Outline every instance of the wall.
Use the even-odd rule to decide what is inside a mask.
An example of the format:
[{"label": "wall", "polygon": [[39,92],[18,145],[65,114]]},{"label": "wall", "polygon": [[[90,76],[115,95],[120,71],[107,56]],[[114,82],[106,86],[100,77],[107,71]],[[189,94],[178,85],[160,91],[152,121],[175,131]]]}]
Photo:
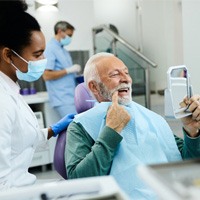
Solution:
[{"label": "wall", "polygon": [[156,84],[156,90],[164,89],[166,86],[166,74],[167,70],[170,66],[183,64],[182,36],[182,26],[181,11],[181,7],[180,3],[176,0],[170,1],[172,0],[143,0],[141,5],[142,7],[142,16],[143,38],[143,53],[148,57],[158,64],[157,68],[151,70],[151,81],[154,81]]},{"label": "wall", "polygon": [[199,79],[200,69],[200,49],[199,51],[200,43],[200,1],[196,0],[184,0],[182,1],[183,15],[183,33],[184,57],[184,62],[187,67],[188,67],[191,77],[191,81],[193,86],[194,92],[195,93],[200,93],[200,83]]},{"label": "wall", "polygon": [[39,22],[45,35],[47,41],[51,39],[54,35],[54,31],[53,28],[56,22],[60,20],[65,20],[72,24],[76,29],[74,33],[73,39],[71,44],[66,48],[69,50],[89,50],[91,55],[93,51],[92,48],[92,32],[91,30],[94,25],[93,1],[94,0],[59,0],[59,5],[58,3],[59,10],[55,11],[45,11],[35,10],[34,0],[27,0],[27,3],[29,3],[29,8],[28,12],[34,16],[36,17],[36,18]]},{"label": "wall", "polygon": [[166,74],[168,67],[175,65],[183,64],[183,57],[182,24],[181,5],[179,0],[105,0],[97,1],[99,0],[94,0],[94,5],[95,23],[99,24],[108,23],[112,23],[118,27],[120,35],[136,48],[141,50],[144,55],[148,58],[155,62],[158,66],[156,69],[152,68],[150,73],[151,81],[151,85],[152,89],[158,90],[166,88]]},{"label": "wall", "polygon": [[[59,0],[59,12],[43,13],[35,12],[33,4],[33,0],[28,0],[32,6],[28,11],[38,19],[48,41],[53,35],[53,26],[57,20],[67,20],[73,24],[76,28],[72,44],[67,48],[70,50],[90,50],[90,56],[93,52],[92,47],[92,27],[102,24],[106,24],[113,23],[119,30],[120,35],[136,48],[140,48],[144,55],[159,65],[156,69],[151,69],[151,81],[157,91],[158,90],[166,88],[166,74],[168,67],[176,65],[186,64],[191,72],[193,86],[198,93],[198,74],[196,71],[200,65],[199,61],[198,48],[200,41],[200,30],[199,26],[200,12],[200,0],[114,0]],[[137,7],[139,4],[139,10]]]},{"label": "wall", "polygon": [[114,25],[118,28],[120,36],[124,38],[137,48],[138,46],[137,33],[136,12],[136,0],[94,0],[94,10],[95,24],[97,25],[104,24],[108,24],[110,23]]}]

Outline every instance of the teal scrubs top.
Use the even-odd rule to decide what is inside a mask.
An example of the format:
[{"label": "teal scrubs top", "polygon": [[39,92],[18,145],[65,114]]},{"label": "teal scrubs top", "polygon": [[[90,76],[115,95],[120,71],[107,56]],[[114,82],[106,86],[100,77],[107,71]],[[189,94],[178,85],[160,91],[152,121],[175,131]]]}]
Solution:
[{"label": "teal scrubs top", "polygon": [[[67,113],[75,113],[76,111],[74,103],[74,94],[76,83],[75,78],[75,74],[71,73],[73,74],[67,74],[61,78],[55,80],[51,80],[45,81],[47,90],[48,92],[50,103],[52,107],[63,106],[68,110]],[[71,57],[69,53],[61,44],[61,43],[54,38],[52,38],[47,45],[45,50],[44,55],[47,59],[47,65],[46,69],[51,70],[60,70],[71,67],[73,65]]]}]

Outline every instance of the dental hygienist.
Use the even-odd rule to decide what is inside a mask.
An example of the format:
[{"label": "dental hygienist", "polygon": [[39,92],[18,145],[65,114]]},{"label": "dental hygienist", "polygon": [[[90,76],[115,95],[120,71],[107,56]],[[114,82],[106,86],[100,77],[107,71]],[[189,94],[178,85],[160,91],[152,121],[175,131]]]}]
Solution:
[{"label": "dental hygienist", "polygon": [[49,138],[57,135],[68,126],[72,119],[73,115],[66,116],[57,123],[50,127],[42,130],[39,127],[38,122],[33,112],[19,93],[20,88],[17,82],[18,79],[30,82],[34,81],[40,78],[44,71],[48,60],[44,59],[43,52],[45,48],[45,39],[38,23],[34,17],[25,12],[27,9],[27,4],[23,1],[17,0],[13,1],[0,1],[0,24],[1,28],[0,35],[0,113],[1,117],[0,124],[0,190],[32,184],[36,181],[36,177],[28,172],[28,169],[31,163],[32,158],[37,145],[45,144]]},{"label": "dental hygienist", "polygon": [[46,69],[43,75],[49,97],[49,102],[53,109],[57,112],[60,117],[62,117],[70,113],[75,113],[76,111],[74,100],[74,95],[76,84],[76,73],[81,72],[81,66],[77,64],[72,64],[72,58],[69,52],[65,47],[69,45],[71,42],[75,29],[71,24],[65,21],[58,21],[54,27],[55,36],[47,43],[46,48],[44,54],[48,60]]}]

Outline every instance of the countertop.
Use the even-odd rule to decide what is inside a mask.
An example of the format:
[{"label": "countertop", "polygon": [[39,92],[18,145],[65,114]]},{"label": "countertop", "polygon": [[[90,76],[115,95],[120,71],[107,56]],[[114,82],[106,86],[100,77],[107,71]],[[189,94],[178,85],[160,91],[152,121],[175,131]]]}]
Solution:
[{"label": "countertop", "polygon": [[25,100],[28,104],[32,104],[41,103],[48,102],[48,93],[46,92],[37,92],[36,94],[26,95],[22,95]]}]

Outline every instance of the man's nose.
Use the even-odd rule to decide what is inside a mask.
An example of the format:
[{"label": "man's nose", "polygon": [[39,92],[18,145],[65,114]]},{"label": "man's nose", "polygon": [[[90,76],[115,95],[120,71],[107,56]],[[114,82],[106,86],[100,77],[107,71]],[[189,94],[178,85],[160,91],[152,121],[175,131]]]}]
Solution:
[{"label": "man's nose", "polygon": [[133,81],[132,80],[129,74],[123,72],[122,74],[121,72],[121,82],[125,82],[129,83]]}]

